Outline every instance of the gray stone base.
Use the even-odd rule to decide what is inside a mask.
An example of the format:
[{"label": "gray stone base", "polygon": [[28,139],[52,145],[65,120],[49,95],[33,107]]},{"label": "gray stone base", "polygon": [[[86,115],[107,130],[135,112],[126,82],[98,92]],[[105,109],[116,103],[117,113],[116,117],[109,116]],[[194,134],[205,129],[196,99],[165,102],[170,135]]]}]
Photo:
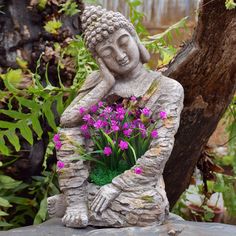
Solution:
[{"label": "gray stone base", "polygon": [[216,223],[205,223],[184,221],[177,217],[172,216],[166,224],[160,226],[140,227],[119,228],[115,228],[97,229],[90,227],[83,229],[76,229],[68,228],[64,227],[61,223],[61,219],[52,219],[42,224],[35,226],[31,226],[15,229],[8,231],[4,231],[0,232],[0,236],[55,236],[119,236],[175,236],[179,235],[184,236],[236,236],[236,226],[229,225]]}]

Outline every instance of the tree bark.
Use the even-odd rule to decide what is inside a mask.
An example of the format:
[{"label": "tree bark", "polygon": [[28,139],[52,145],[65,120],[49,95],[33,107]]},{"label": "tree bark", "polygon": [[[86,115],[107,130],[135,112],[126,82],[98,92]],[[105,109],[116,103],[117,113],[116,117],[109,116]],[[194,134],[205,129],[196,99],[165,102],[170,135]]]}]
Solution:
[{"label": "tree bark", "polygon": [[225,0],[203,0],[200,6],[198,23],[191,41],[180,51],[165,73],[165,75],[177,80],[183,85],[185,92],[184,108],[182,114],[181,123],[177,134],[174,148],[171,156],[165,168],[164,175],[166,185],[166,189],[171,208],[174,205],[184,190],[188,187],[192,174],[202,152],[209,138],[215,129],[231,100],[236,90],[236,10],[227,10],[225,6]]}]

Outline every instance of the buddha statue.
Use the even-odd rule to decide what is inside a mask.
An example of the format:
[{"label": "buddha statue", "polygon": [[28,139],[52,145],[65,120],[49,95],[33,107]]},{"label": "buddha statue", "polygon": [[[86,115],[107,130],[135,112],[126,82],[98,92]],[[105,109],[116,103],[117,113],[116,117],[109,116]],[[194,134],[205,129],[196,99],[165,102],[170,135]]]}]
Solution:
[{"label": "buddha statue", "polygon": [[[98,71],[94,72],[87,77],[77,96],[62,114],[59,134],[61,138],[62,146],[57,152],[57,159],[65,164],[64,168],[58,173],[61,194],[48,198],[48,209],[50,217],[62,217],[62,221],[65,226],[79,228],[88,226],[113,227],[146,226],[156,224],[162,224],[168,216],[169,206],[162,175],[166,163],[171,153],[174,143],[174,137],[178,129],[183,102],[184,95],[182,86],[175,80],[163,76],[160,72],[147,70],[144,65],[149,59],[149,53],[141,43],[132,24],[119,12],[108,11],[98,6],[87,6],[84,11],[81,18],[85,42],[100,67]],[[129,98],[133,96],[143,98],[140,106],[150,109],[152,119],[158,120],[159,112],[164,109],[167,114],[167,118],[156,123],[158,131],[158,138],[152,140],[148,151],[138,159],[135,166],[114,178],[112,182],[101,187],[88,182],[90,170],[90,162],[80,159],[75,162],[70,161],[78,156],[75,145],[67,140],[73,140],[88,150],[92,150],[92,143],[84,139],[80,129],[82,118],[80,107],[87,109],[103,100],[109,100],[114,97]],[[139,175],[135,174],[134,169],[138,166],[144,171]]]}]

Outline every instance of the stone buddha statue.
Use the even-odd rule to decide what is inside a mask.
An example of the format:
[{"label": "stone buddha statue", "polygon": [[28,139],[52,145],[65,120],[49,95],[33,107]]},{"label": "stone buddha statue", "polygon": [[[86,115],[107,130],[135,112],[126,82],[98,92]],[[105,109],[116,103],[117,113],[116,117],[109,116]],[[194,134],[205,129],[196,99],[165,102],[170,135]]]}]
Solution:
[{"label": "stone buddha statue", "polygon": [[[81,17],[85,43],[99,64],[100,70],[89,75],[74,100],[64,112],[61,118],[61,126],[59,133],[61,138],[62,146],[57,152],[57,159],[65,163],[64,168],[58,172],[61,194],[48,198],[48,209],[50,217],[62,217],[62,221],[65,226],[81,228],[89,225],[94,226],[114,227],[145,226],[156,224],[162,224],[168,216],[169,207],[162,175],[166,163],[171,153],[174,143],[174,137],[179,125],[181,111],[183,107],[183,88],[178,82],[164,76],[160,72],[146,70],[144,65],[149,59],[149,53],[141,43],[132,24],[121,13],[105,10],[100,7],[90,6],[85,8]],[[80,129],[82,117],[80,111],[81,107],[88,109],[100,101],[112,99],[113,97],[128,98],[133,96],[142,98],[140,106],[148,108],[151,112],[152,119],[158,120],[159,112],[164,109],[167,114],[167,119],[159,121],[155,124],[158,131],[158,139],[153,139],[148,150],[143,156],[138,159],[135,166],[114,178],[112,182],[101,187],[88,182],[88,178],[90,171],[90,163],[82,159],[72,163],[71,159],[78,157],[75,145],[67,140],[73,140],[88,150],[92,150],[92,144],[84,139]],[[133,169],[138,166],[144,171],[139,175],[135,174]]]}]

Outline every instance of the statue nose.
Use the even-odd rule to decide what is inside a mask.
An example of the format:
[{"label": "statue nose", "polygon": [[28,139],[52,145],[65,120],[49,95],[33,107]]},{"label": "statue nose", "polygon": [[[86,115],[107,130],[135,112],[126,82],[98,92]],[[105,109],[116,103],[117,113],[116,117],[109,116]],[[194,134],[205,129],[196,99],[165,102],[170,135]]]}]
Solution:
[{"label": "statue nose", "polygon": [[126,57],[127,56],[126,53],[121,50],[117,49],[119,50],[116,50],[116,59],[118,62],[122,62]]}]

